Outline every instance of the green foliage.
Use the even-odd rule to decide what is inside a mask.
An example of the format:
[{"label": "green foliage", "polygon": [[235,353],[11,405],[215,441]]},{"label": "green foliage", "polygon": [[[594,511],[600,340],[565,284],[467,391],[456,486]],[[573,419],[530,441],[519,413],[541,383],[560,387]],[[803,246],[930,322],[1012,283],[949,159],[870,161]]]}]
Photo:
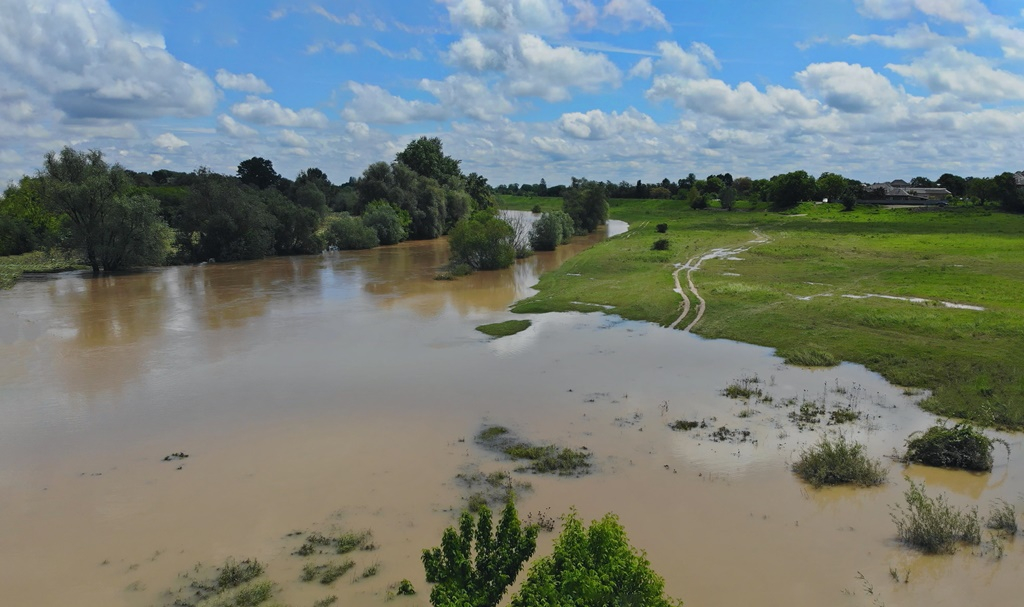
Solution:
[{"label": "green foliage", "polygon": [[512,600],[511,607],[617,607],[622,606],[665,607],[682,604],[664,597],[664,579],[652,570],[646,556],[631,546],[623,528],[614,514],[610,514],[586,528],[573,510],[563,520],[563,529],[555,544],[552,555],[539,560],[532,566],[522,587]]},{"label": "green foliage", "polygon": [[659,233],[667,233],[668,229],[668,224],[666,223],[660,223],[656,225],[656,231]]},{"label": "green foliage", "polygon": [[184,204],[169,222],[179,233],[178,247],[185,262],[201,262],[212,258],[218,261],[258,259],[275,252],[275,231],[278,221],[267,207],[267,200],[275,200],[279,194],[276,190],[259,190],[238,185],[237,181],[200,169],[192,175],[194,180]]},{"label": "green foliage", "polygon": [[816,186],[814,178],[801,170],[775,176],[771,178],[769,193],[769,199],[772,204],[773,208],[780,210],[792,208],[802,201],[812,200],[816,193]]},{"label": "green foliage", "polygon": [[967,423],[958,423],[951,428],[943,425],[933,426],[919,436],[909,438],[906,443],[907,447],[904,457],[906,461],[930,466],[961,469],[972,471],[991,471],[993,464],[992,452],[994,448],[994,441]]},{"label": "green foliage", "polygon": [[236,587],[260,576],[264,570],[264,565],[255,559],[246,559],[240,562],[234,560],[229,558],[220,569],[216,580],[218,589],[222,590]]},{"label": "green foliage", "polygon": [[265,189],[277,185],[281,178],[279,174],[274,170],[272,162],[267,159],[259,157],[253,157],[240,163],[237,168],[237,175],[242,184],[254,186],[259,189]]},{"label": "green foliage", "polygon": [[861,486],[873,486],[882,484],[886,481],[887,471],[880,461],[871,459],[866,455],[864,445],[848,441],[841,433],[833,439],[823,435],[818,443],[802,452],[799,458],[792,466],[794,472],[804,480],[816,487],[830,485],[853,484]]},{"label": "green foliage", "polygon": [[949,504],[944,495],[933,498],[925,494],[924,484],[918,485],[907,477],[910,487],[905,493],[906,507],[897,505],[892,507],[891,517],[897,528],[897,534],[899,541],[929,554],[954,553],[959,543],[975,545],[980,544],[981,538],[980,524],[976,507],[961,510]]},{"label": "green foliage", "polygon": [[730,186],[723,189],[720,193],[719,198],[721,206],[724,210],[730,211],[734,208],[737,197],[737,190]]},{"label": "green foliage", "polygon": [[994,503],[987,521],[986,522],[986,527],[995,531],[999,531],[1012,536],[1016,534],[1018,530],[1018,526],[1015,507],[1004,500],[1000,499]]},{"label": "green foliage", "polygon": [[379,245],[378,234],[375,230],[365,225],[361,218],[351,216],[346,214],[330,219],[325,230],[325,239],[327,244],[335,246],[343,250],[370,249]]},{"label": "green foliage", "polygon": [[493,337],[501,337],[513,335],[529,328],[532,323],[530,320],[511,320],[502,322],[478,326],[476,330]]},{"label": "green foliage", "polygon": [[379,200],[369,203],[361,218],[363,225],[374,230],[380,243],[384,245],[393,245],[408,239],[408,230],[411,220],[408,213],[397,209],[386,201]]},{"label": "green foliage", "polygon": [[655,240],[651,247],[651,250],[658,251],[667,251],[670,245],[670,241],[664,238]]},{"label": "green foliage", "polygon": [[449,183],[461,177],[460,161],[444,155],[442,141],[438,138],[421,137],[409,143],[404,150],[396,154],[396,161],[404,164],[422,176],[433,179],[441,183]]},{"label": "green foliage", "polygon": [[322,218],[321,211],[296,204],[288,199],[276,189],[268,189],[258,193],[258,200],[274,219],[271,225],[273,232],[273,252],[279,255],[320,253],[324,245],[318,233]]},{"label": "green foliage", "polygon": [[331,562],[317,565],[312,563],[306,563],[303,567],[301,576],[301,580],[305,582],[310,582],[317,580],[324,585],[329,585],[353,568],[356,564],[351,560],[346,560],[340,563]]},{"label": "green foliage", "polygon": [[485,506],[481,507],[476,522],[470,513],[464,512],[460,517],[458,531],[450,527],[443,532],[441,546],[423,550],[422,558],[427,581],[435,584],[430,595],[430,602],[435,607],[495,607],[507,588],[515,579],[526,560],[532,556],[536,547],[537,528],[532,526],[522,529],[514,504],[511,500],[504,507],[496,532],[492,532],[491,511]]},{"label": "green foliage", "polygon": [[514,231],[510,225],[490,212],[480,211],[460,221],[450,233],[449,240],[452,263],[464,263],[477,270],[493,270],[508,267],[515,261],[515,250],[513,245]]},{"label": "green foliage", "polygon": [[491,426],[483,429],[477,436],[477,441],[489,448],[502,453],[515,460],[527,460],[531,463],[522,469],[540,473],[556,473],[563,476],[585,473],[590,467],[590,454],[583,450],[575,450],[568,448],[560,448],[554,445],[536,445],[520,440],[506,428],[499,426]]},{"label": "green foliage", "polygon": [[542,212],[542,208],[539,204],[535,204],[531,209],[532,214],[539,214]]},{"label": "green foliage", "polygon": [[594,232],[598,226],[603,225],[608,220],[609,206],[607,200],[607,194],[603,183],[572,177],[572,186],[566,189],[563,194],[563,210],[572,218],[577,232],[588,233]]},{"label": "green foliage", "polygon": [[554,251],[558,245],[568,243],[575,231],[575,225],[573,219],[563,211],[555,211],[544,214],[534,222],[530,235],[530,244],[535,251]]},{"label": "green foliage", "polygon": [[412,583],[407,579],[402,579],[399,583],[396,592],[397,595],[402,596],[411,596],[416,594],[415,590]]},{"label": "green foliage", "polygon": [[51,246],[57,243],[62,224],[61,217],[46,208],[40,194],[40,179],[25,176],[16,184],[10,184],[0,198],[0,256],[19,255]]}]

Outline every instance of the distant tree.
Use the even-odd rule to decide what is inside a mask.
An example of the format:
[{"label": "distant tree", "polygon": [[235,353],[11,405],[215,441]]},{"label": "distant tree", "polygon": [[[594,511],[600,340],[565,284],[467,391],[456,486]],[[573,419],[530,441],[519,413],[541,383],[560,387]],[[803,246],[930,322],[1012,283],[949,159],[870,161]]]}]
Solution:
[{"label": "distant tree", "polygon": [[658,186],[650,189],[647,196],[651,199],[667,199],[671,197],[672,193],[668,188]]},{"label": "distant tree", "polygon": [[702,189],[703,192],[707,194],[714,195],[722,191],[727,185],[719,176],[712,175],[705,180]]},{"label": "distant tree", "polygon": [[773,176],[770,181],[769,198],[773,208],[780,210],[790,208],[803,201],[811,200],[815,194],[815,180],[803,170]]},{"label": "distant tree", "polygon": [[858,196],[854,187],[848,185],[847,187],[843,188],[833,201],[830,197],[830,201],[840,203],[845,211],[852,211],[855,207]]},{"label": "distant tree", "polygon": [[548,195],[548,187],[544,178],[542,178],[539,183],[537,188],[534,190],[537,195],[542,197]]},{"label": "distant tree", "polygon": [[753,181],[748,177],[738,177],[733,182],[733,186],[736,190],[739,196],[747,196],[752,191]]},{"label": "distant tree", "polygon": [[837,202],[840,195],[844,190],[848,189],[848,180],[841,175],[835,173],[825,172],[819,176],[816,182],[818,192],[817,199],[826,199],[830,202]]},{"label": "distant tree", "polygon": [[130,181],[120,165],[108,166],[99,151],[79,152],[66,146],[59,154],[52,152],[45,155],[43,169],[39,172],[40,200],[51,212],[66,216],[71,229],[65,244],[70,248],[79,250],[92,268],[95,275],[102,269],[111,271],[133,266],[163,263],[170,250],[171,231],[159,214],[159,203],[150,196],[129,195]]},{"label": "distant tree", "polygon": [[341,216],[332,218],[327,224],[325,231],[325,240],[327,245],[335,246],[342,250],[361,249],[370,249],[376,247],[379,243],[377,234],[375,230],[365,225],[361,219],[343,213]]},{"label": "distant tree", "polygon": [[[178,215],[171,224],[179,233],[178,244],[185,262],[198,262],[213,258],[220,261],[259,259],[274,252],[277,220],[267,207],[266,201],[259,190],[241,186],[237,181],[199,168],[194,175],[194,181]],[[276,190],[270,190],[266,196],[277,196]]]},{"label": "distant tree", "polygon": [[598,226],[602,225],[607,221],[609,208],[604,183],[590,181],[584,178],[577,179],[572,177],[572,186],[563,192],[563,210],[573,219],[577,232],[590,233],[596,230]]},{"label": "distant tree", "polygon": [[551,251],[556,249],[558,245],[568,243],[575,231],[575,226],[571,217],[563,211],[554,211],[549,213],[544,213],[534,223],[530,236],[530,242],[533,249],[537,251]]},{"label": "distant tree", "polygon": [[921,188],[928,188],[935,187],[935,182],[925,177],[921,176],[913,177],[910,183],[910,187]]},{"label": "distant tree", "polygon": [[474,172],[466,176],[465,183],[465,190],[472,199],[475,204],[477,209],[484,209],[496,207],[497,202],[494,196],[494,191],[488,184],[486,178]]},{"label": "distant tree", "polygon": [[396,161],[403,163],[417,173],[422,176],[434,179],[440,183],[447,184],[462,176],[460,161],[444,155],[442,141],[438,138],[421,137],[407,144],[405,149],[396,155]]},{"label": "distant tree", "polygon": [[1024,189],[1016,186],[1014,175],[1008,171],[992,178],[993,190],[993,196],[1000,204],[1004,210],[1016,213],[1024,212]]},{"label": "distant tree", "polygon": [[380,244],[391,245],[404,241],[408,238],[408,227],[411,222],[408,213],[399,210],[386,201],[381,200],[372,202],[362,214],[362,224],[374,231]]},{"label": "distant tree", "polygon": [[963,197],[966,193],[967,183],[965,178],[949,173],[945,173],[940,176],[936,183],[937,186],[945,188],[950,191],[951,195],[958,197]]},{"label": "distant tree", "polygon": [[273,236],[273,253],[278,255],[309,254],[322,251],[324,243],[318,233],[321,224],[322,214],[313,209],[295,204],[276,189],[270,188],[255,193],[256,204],[260,204],[268,211],[275,221],[270,224]]},{"label": "distant tree", "polygon": [[705,209],[708,207],[707,198],[696,184],[687,191],[686,202],[690,207],[696,210]]},{"label": "distant tree", "polygon": [[448,240],[452,262],[464,263],[476,270],[494,270],[510,266],[515,261],[515,251],[513,242],[515,234],[511,226],[489,211],[478,211],[471,216],[460,220],[450,232]]},{"label": "distant tree", "polygon": [[271,161],[260,157],[253,157],[240,163],[237,168],[237,174],[241,182],[247,185],[251,185],[259,189],[265,189],[277,185],[281,178],[279,174],[274,170],[273,165]]},{"label": "distant tree", "polygon": [[424,550],[422,556],[427,581],[435,584],[430,595],[430,602],[435,607],[495,607],[500,601],[507,587],[512,584],[526,561],[535,552],[538,529],[534,526],[522,527],[511,499],[504,508],[496,532],[492,531],[491,512],[487,506],[481,507],[475,524],[471,513],[464,511],[460,517],[458,531],[450,527],[444,531],[440,547]]},{"label": "distant tree", "polygon": [[734,187],[728,186],[719,193],[719,198],[722,208],[728,211],[732,210],[737,197],[737,192]]},{"label": "distant tree", "polygon": [[312,210],[316,214],[321,217],[326,213],[328,209],[326,196],[319,186],[315,182],[308,180],[301,182],[296,182],[294,189],[293,199],[295,204],[301,207]]},{"label": "distant tree", "polygon": [[562,531],[555,544],[553,553],[536,561],[531,567],[519,592],[512,598],[511,607],[560,607],[564,606],[611,607],[670,607],[682,604],[665,597],[663,578],[652,570],[645,554],[636,550],[629,542],[624,530],[617,517],[611,513],[586,528],[574,511],[564,517]]}]

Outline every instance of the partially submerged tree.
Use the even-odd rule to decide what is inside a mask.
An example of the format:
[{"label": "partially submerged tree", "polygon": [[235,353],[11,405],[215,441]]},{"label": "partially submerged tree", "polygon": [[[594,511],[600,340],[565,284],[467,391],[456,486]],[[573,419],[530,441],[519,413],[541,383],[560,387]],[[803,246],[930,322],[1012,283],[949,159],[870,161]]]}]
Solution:
[{"label": "partially submerged tree", "polygon": [[563,192],[563,209],[573,220],[577,231],[583,233],[591,233],[607,221],[609,208],[604,183],[591,181],[584,178],[577,178],[573,177],[571,186]]},{"label": "partially submerged tree", "polygon": [[515,236],[513,228],[506,222],[487,211],[478,211],[468,218],[461,220],[449,234],[449,244],[452,262],[457,263],[464,263],[476,270],[491,270],[509,267],[515,260],[515,251],[513,241]]},{"label": "partially submerged tree", "polygon": [[464,511],[460,517],[458,531],[450,527],[443,533],[441,546],[423,550],[422,557],[427,581],[435,584],[430,595],[430,602],[435,607],[495,607],[509,585],[513,582],[525,563],[534,554],[538,529],[534,526],[521,527],[513,501],[509,500],[503,509],[496,533],[492,532],[491,512],[486,505],[481,507],[475,525],[472,514]]},{"label": "partially submerged tree", "polygon": [[563,211],[555,211],[542,214],[540,218],[535,221],[530,234],[530,243],[534,250],[541,251],[554,251],[558,245],[567,243],[574,234],[574,223],[571,217]]}]

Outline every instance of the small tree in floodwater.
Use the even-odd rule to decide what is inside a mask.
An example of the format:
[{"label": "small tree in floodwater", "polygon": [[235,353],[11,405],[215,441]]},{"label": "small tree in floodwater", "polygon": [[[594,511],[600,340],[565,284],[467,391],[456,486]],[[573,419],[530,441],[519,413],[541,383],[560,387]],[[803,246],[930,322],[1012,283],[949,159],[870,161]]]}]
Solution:
[{"label": "small tree in floodwater", "polygon": [[475,526],[472,513],[463,512],[460,518],[458,531],[450,527],[443,534],[441,546],[423,550],[422,557],[427,581],[436,584],[430,593],[430,602],[435,607],[495,607],[509,585],[513,582],[525,563],[535,552],[538,528],[532,525],[522,528],[513,501],[509,500],[503,510],[496,533],[492,533],[491,512],[486,505],[480,507]]}]

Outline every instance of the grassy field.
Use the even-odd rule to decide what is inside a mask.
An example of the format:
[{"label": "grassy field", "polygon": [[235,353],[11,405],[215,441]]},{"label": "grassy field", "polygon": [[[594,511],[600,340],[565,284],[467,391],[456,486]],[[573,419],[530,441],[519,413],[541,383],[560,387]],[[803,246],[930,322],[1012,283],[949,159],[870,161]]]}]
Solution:
[{"label": "grassy field", "polygon": [[74,269],[82,267],[75,262],[60,254],[38,251],[31,253],[15,256],[0,256],[0,290],[11,288],[23,273],[51,273]]},{"label": "grassy field", "polygon": [[[802,205],[790,213],[693,211],[678,201],[612,200],[611,217],[630,222],[630,232],[596,245],[540,279],[538,295],[515,304],[514,312],[606,310],[627,318],[669,324],[680,312],[680,297],[673,292],[672,270],[693,256],[720,247],[735,247],[751,241],[755,229],[771,240],[737,256],[743,260],[709,259],[693,279],[708,303],[706,315],[693,331],[708,338],[726,338],[776,348],[781,356],[813,351],[867,366],[898,385],[932,391],[920,404],[927,410],[991,426],[1024,429],[1024,297],[1024,217],[983,210],[955,209],[921,211],[865,208],[843,213],[837,205]],[[504,206],[558,208],[558,199],[506,197]],[[922,303],[876,298],[855,299],[842,296],[871,294],[930,300]],[[941,301],[984,307],[982,311],[944,307]],[[669,238],[669,251],[650,250],[657,238]],[[668,223],[666,235],[654,231],[657,223]]]}]

